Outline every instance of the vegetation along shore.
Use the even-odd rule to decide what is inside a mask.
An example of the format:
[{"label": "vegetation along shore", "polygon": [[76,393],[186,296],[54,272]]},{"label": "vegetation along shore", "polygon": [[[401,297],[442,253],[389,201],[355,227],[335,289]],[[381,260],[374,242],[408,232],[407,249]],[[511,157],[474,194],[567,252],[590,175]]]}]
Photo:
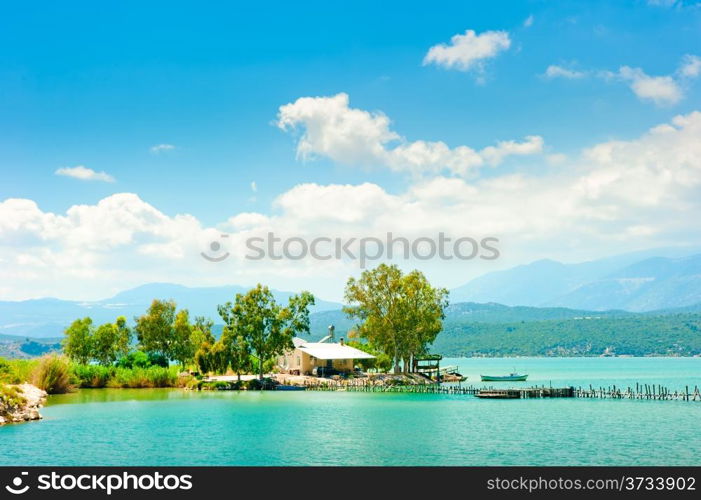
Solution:
[{"label": "vegetation along shore", "polygon": [[[310,333],[309,307],[316,301],[312,294],[305,292],[289,297],[287,304],[279,304],[266,286],[259,285],[245,293],[236,294],[232,301],[219,305],[217,309],[224,326],[217,339],[213,330],[214,321],[200,316],[191,319],[187,309],[179,309],[175,301],[155,299],[144,314],[134,318],[132,327],[124,316],[116,317],[114,322],[95,325],[90,317],[76,319],[65,329],[60,352],[46,355],[38,359],[0,359],[0,402],[7,406],[17,407],[26,402],[15,388],[30,383],[49,394],[63,393],[82,388],[134,388],[179,387],[198,389],[216,389],[224,385],[241,389],[261,389],[273,384],[309,385],[309,378],[323,378],[333,382],[372,375],[373,384],[431,383],[428,377],[416,373],[415,359],[426,354],[442,328],[448,293],[445,289],[434,288],[419,271],[403,274],[396,266],[382,265],[347,282],[345,314],[355,322],[349,340],[324,344],[322,348],[360,353],[358,363],[345,363],[341,369],[329,361],[322,366],[313,356],[322,371],[313,373],[282,369],[277,363],[280,356],[295,349],[302,341],[292,342]],[[229,375],[226,382],[215,377]]]}]

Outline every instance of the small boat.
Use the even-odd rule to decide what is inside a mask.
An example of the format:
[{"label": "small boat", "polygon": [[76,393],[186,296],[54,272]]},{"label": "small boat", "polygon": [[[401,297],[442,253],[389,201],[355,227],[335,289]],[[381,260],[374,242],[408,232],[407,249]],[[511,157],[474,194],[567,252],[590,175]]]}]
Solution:
[{"label": "small boat", "polygon": [[287,391],[301,391],[306,390],[306,387],[302,386],[286,385],[277,385],[274,390]]},{"label": "small boat", "polygon": [[526,381],[528,375],[526,374],[510,373],[512,374],[501,376],[497,376],[481,375],[481,381],[485,382],[486,381],[496,382],[501,381]]}]

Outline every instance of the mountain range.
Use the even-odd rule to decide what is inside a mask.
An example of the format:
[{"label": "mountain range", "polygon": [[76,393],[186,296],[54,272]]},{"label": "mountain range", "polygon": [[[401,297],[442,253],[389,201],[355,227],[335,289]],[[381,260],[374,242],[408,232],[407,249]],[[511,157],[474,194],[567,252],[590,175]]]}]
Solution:
[{"label": "mountain range", "polygon": [[[541,260],[507,270],[488,273],[452,290],[450,294],[451,303],[446,318],[468,317],[475,321],[484,321],[487,317],[496,322],[575,318],[579,316],[623,315],[632,312],[664,311],[697,312],[701,303],[701,254],[678,255],[680,251],[647,251],[574,264],[566,264],[550,260]],[[90,316],[96,324],[111,321],[122,314],[130,320],[143,313],[154,298],[175,300],[180,308],[187,308],[193,316],[203,315],[217,320],[217,305],[233,299],[235,294],[245,292],[247,288],[239,286],[203,287],[197,288],[165,283],[152,283],[121,292],[107,299],[83,302],[48,298],[19,301],[0,301],[0,334],[38,338],[59,337],[66,326],[76,318]],[[330,323],[336,325],[338,332],[346,332],[354,324],[341,312],[342,304],[318,299],[312,310],[312,334],[322,336]],[[276,300],[284,302],[295,292],[273,290]]]},{"label": "mountain range", "polygon": [[542,260],[503,271],[489,273],[451,291],[451,303],[468,302],[487,303],[491,302],[514,306],[555,307],[600,311],[614,309],[638,312],[680,308],[701,303],[701,254],[676,257],[646,257],[640,258],[640,254],[628,254],[622,256],[575,264],[565,264],[550,260]]},{"label": "mountain range", "polygon": [[[236,293],[245,293],[249,288],[238,286],[204,287],[193,288],[175,284],[161,283],[152,283],[121,292],[110,298],[98,301],[72,301],[53,298],[46,298],[21,301],[0,301],[0,334],[41,338],[61,336],[64,328],[74,320],[89,315],[95,323],[110,322],[123,315],[129,320],[144,313],[153,299],[174,299],[179,307],[188,309],[192,317],[201,315],[214,319],[218,318],[217,305],[233,300]],[[342,304],[317,299],[310,311],[317,312],[340,309]],[[285,304],[293,292],[271,290],[276,300]]]}]

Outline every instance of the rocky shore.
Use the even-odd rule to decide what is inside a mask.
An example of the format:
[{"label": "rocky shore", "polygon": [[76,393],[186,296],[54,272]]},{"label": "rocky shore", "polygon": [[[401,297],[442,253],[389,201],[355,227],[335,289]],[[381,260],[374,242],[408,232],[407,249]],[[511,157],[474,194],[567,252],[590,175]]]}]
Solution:
[{"label": "rocky shore", "polygon": [[47,393],[33,385],[24,383],[26,384],[4,386],[5,389],[3,393],[7,395],[6,397],[0,397],[0,425],[11,423],[15,423],[42,419],[39,410],[43,405],[46,400]]}]

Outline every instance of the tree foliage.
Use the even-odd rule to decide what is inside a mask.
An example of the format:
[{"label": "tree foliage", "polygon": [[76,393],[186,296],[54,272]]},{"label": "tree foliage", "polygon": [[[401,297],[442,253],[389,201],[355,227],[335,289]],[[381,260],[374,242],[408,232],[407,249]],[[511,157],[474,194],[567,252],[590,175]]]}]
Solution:
[{"label": "tree foliage", "polygon": [[93,338],[94,326],[91,318],[86,317],[84,318],[75,320],[64,332],[63,349],[65,354],[73,360],[81,364],[87,364],[92,359],[93,351]]},{"label": "tree foliage", "polygon": [[[309,332],[309,307],[315,303],[312,293],[304,292],[289,298],[288,306],[284,307],[277,303],[268,287],[259,284],[246,294],[237,294],[233,303],[229,302],[218,307],[218,311],[225,324],[223,338],[231,362],[244,362],[246,350],[256,358],[259,378],[263,378],[265,361],[293,348],[292,339],[295,335]],[[237,366],[235,370],[240,370],[242,366]]]},{"label": "tree foliage", "polygon": [[359,336],[368,340],[371,345],[391,357],[396,371],[400,371],[400,362],[404,361],[405,370],[410,371],[412,357],[426,352],[427,346],[433,342],[441,330],[444,311],[448,304],[448,292],[445,288],[433,288],[423,274],[418,271],[413,271],[405,275],[396,265],[380,264],[377,268],[363,272],[358,279],[350,278],[346,284],[345,299],[349,305],[343,308],[345,313],[358,321],[357,332]]},{"label": "tree foliage", "polygon": [[135,318],[136,324],[135,329],[139,344],[144,351],[160,354],[169,360],[174,359],[174,351],[173,347],[175,335],[174,332],[174,327],[176,311],[176,303],[171,300],[169,301],[154,299],[144,315]]}]

